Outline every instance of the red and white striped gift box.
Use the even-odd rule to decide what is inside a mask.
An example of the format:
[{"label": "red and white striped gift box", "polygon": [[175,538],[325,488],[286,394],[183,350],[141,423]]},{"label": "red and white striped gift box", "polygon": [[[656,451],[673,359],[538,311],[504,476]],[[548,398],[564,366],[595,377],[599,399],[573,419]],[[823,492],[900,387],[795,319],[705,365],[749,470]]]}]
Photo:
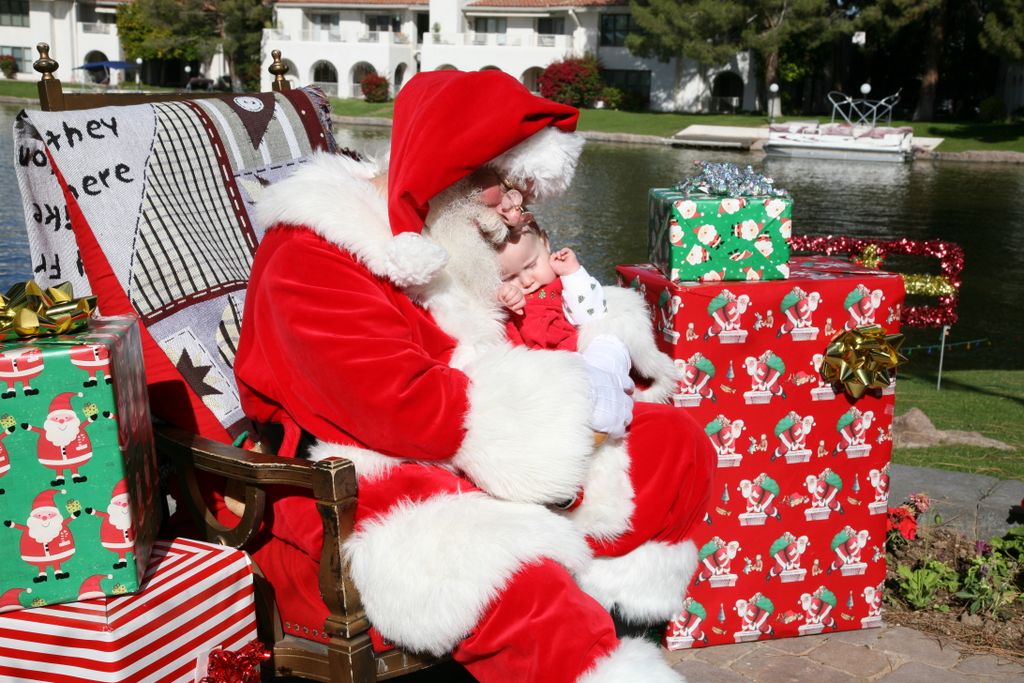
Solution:
[{"label": "red and white striped gift box", "polygon": [[198,659],[218,647],[234,651],[256,638],[252,568],[245,552],[217,545],[181,538],[155,543],[140,593],[22,610],[0,615],[0,680],[35,681],[54,683],[80,683],[194,681]]}]

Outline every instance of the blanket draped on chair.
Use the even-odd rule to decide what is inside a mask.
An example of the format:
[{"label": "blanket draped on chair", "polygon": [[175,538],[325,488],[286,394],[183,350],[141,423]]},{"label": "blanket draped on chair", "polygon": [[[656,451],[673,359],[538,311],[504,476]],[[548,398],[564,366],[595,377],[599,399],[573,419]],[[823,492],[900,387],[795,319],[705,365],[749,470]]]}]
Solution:
[{"label": "blanket draped on chair", "polygon": [[96,293],[101,314],[137,313],[144,324],[144,348],[153,412],[166,420],[221,441],[240,432],[245,425],[232,370],[252,258],[265,228],[251,220],[250,209],[264,187],[289,175],[315,150],[334,150],[327,100],[315,88],[290,91],[62,112],[22,111],[15,125],[16,169],[23,199],[34,274],[41,283],[71,282],[77,294]]}]

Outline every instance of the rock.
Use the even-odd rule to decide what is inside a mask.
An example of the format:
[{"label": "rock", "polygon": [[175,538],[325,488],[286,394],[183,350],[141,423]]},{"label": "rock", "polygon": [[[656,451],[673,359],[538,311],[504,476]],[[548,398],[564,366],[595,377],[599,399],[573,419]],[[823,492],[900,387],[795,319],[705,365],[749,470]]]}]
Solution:
[{"label": "rock", "polygon": [[966,626],[977,628],[982,626],[983,620],[981,615],[965,613],[960,616],[960,622]]},{"label": "rock", "polygon": [[892,428],[894,448],[924,448],[944,444],[959,444],[1013,451],[1013,447],[1003,442],[986,437],[978,433],[958,430],[938,430],[924,412],[915,407],[910,409],[903,415],[894,417]]}]

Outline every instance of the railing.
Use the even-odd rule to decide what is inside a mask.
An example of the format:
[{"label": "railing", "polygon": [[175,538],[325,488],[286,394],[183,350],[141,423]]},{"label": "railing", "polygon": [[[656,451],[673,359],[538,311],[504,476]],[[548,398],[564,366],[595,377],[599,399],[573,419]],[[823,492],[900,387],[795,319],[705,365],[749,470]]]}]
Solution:
[{"label": "railing", "polygon": [[81,25],[82,32],[90,34],[108,34],[112,33],[117,24],[96,22],[83,22]]},{"label": "railing", "polygon": [[837,91],[829,92],[827,97],[833,106],[831,122],[835,123],[837,116],[852,125],[865,125],[874,127],[884,119],[886,123],[891,124],[892,110],[900,100],[901,90],[880,100],[855,99]]},{"label": "railing", "polygon": [[343,42],[340,30],[334,29],[329,30],[317,29],[307,29],[302,31],[302,40],[308,42]]},{"label": "railing", "polygon": [[320,89],[327,95],[337,97],[338,95],[338,86],[337,82],[315,82],[312,84]]},{"label": "railing", "polygon": [[509,35],[505,33],[489,33],[468,32],[444,34],[429,33],[424,36],[425,43],[435,45],[465,46],[478,47],[533,47],[566,49],[571,47],[571,37],[564,35],[527,33]]},{"label": "railing", "polygon": [[711,101],[711,108],[713,113],[734,113],[739,110],[742,102],[742,98],[738,96],[733,97],[725,96],[712,96]]}]

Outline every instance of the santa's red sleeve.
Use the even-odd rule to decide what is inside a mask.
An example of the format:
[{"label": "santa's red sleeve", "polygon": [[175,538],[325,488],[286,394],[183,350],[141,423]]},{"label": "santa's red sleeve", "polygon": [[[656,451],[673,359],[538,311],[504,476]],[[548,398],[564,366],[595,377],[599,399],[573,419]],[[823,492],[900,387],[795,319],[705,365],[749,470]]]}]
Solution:
[{"label": "santa's red sleeve", "polygon": [[463,418],[467,410],[467,376],[444,363],[455,344],[440,334],[428,339],[422,338],[425,327],[409,317],[427,315],[400,300],[401,295],[335,247],[304,231],[287,229],[268,234],[270,257],[254,264],[251,309],[245,323],[249,349],[240,348],[236,370],[247,414],[260,421],[277,422],[293,420],[306,431],[328,441],[365,446],[390,455],[433,460],[451,458],[464,438]]}]

